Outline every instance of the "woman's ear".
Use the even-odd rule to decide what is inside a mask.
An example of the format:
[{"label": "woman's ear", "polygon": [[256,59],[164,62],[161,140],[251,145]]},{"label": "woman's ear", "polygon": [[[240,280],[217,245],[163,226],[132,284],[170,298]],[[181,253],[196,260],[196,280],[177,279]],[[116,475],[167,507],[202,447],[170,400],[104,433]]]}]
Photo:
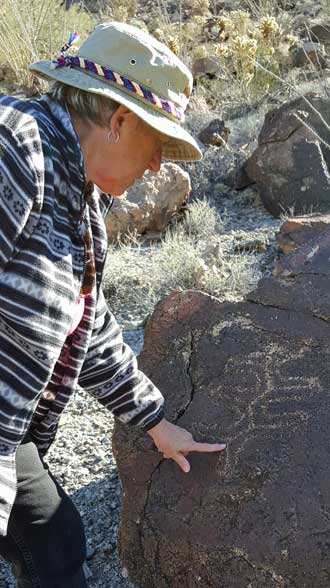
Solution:
[{"label": "woman's ear", "polygon": [[130,132],[134,132],[139,128],[140,120],[138,116],[121,104],[113,114],[110,120],[109,128],[110,128],[113,134],[118,133],[122,131],[124,127]]},{"label": "woman's ear", "polygon": [[109,127],[113,133],[120,133],[124,126],[127,126],[131,130],[136,130],[132,127],[137,127],[139,119],[133,112],[124,106],[120,105],[111,117],[109,123]]}]

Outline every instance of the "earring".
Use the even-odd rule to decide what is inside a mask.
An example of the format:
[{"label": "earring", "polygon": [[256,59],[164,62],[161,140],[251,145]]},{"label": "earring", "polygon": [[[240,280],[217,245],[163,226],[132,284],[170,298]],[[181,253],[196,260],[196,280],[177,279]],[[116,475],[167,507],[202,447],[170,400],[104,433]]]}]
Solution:
[{"label": "earring", "polygon": [[118,131],[116,131],[114,138],[111,129],[108,133],[107,138],[108,138],[108,142],[113,144],[117,144],[119,142],[120,136]]}]

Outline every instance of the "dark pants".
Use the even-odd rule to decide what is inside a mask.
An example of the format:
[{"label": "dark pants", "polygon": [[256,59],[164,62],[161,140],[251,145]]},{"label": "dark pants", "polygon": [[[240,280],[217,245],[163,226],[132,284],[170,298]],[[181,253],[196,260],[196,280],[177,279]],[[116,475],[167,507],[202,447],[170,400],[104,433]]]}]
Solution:
[{"label": "dark pants", "polygon": [[83,565],[86,558],[86,545],[84,531],[80,515],[71,500],[50,473],[47,466],[42,460],[35,445],[28,435],[18,450],[16,459],[18,479],[18,490],[14,506],[10,516],[7,537],[0,537],[0,555],[11,564],[18,588],[86,588],[87,584],[83,570]]}]

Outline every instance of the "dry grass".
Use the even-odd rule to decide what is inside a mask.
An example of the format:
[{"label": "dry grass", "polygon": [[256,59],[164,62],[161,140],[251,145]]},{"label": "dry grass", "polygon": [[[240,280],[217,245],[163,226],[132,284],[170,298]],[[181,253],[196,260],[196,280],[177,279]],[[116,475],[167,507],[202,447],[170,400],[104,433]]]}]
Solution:
[{"label": "dry grass", "polygon": [[41,59],[51,59],[57,57],[61,48],[66,42],[70,31],[78,31],[83,39],[94,26],[94,20],[91,15],[76,5],[71,6],[69,10],[65,10],[60,0],[46,0],[42,2],[38,0],[2,0],[0,6],[0,63],[7,63],[13,68],[18,82],[26,88],[32,87],[34,81],[32,76],[28,71],[28,66],[31,62]]},{"label": "dry grass", "polygon": [[205,201],[192,203],[185,222],[168,231],[163,239],[157,246],[147,247],[137,242],[110,247],[103,282],[104,291],[111,307],[120,318],[122,323],[132,325],[131,313],[135,318],[135,323],[139,324],[152,310],[156,302],[174,290],[197,289],[216,296],[222,299],[240,299],[255,286],[261,276],[260,263],[260,255],[253,253],[234,253],[235,239],[227,239],[226,247],[222,247],[222,238],[226,229],[226,222],[218,216],[217,211]]},{"label": "dry grass", "polygon": [[189,207],[184,221],[183,228],[185,232],[193,239],[211,239],[222,230],[222,222],[214,207],[210,206],[208,202],[205,200],[198,201]]}]

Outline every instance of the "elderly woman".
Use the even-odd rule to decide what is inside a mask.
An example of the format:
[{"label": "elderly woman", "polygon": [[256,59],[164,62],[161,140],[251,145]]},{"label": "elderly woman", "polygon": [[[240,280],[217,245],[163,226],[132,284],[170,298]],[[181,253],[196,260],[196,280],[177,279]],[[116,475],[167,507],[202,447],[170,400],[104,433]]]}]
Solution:
[{"label": "elderly woman", "polygon": [[194,442],[191,433],[165,420],[162,394],[137,367],[136,360],[128,346],[123,343],[120,331],[104,300],[101,282],[107,247],[106,234],[103,220],[111,204],[112,196],[119,196],[148,170],[159,172],[162,158],[187,161],[199,160],[200,151],[193,138],[181,126],[192,85],[191,74],[177,57],[162,44],[134,27],[117,23],[98,26],[73,57],[67,54],[72,38],[54,62],[42,61],[31,66],[32,72],[54,81],[48,93],[37,100],[19,100],[5,95],[0,98],[0,539],[0,554],[11,563],[19,588],[81,588],[86,586],[84,563],[86,556],[85,538],[80,517],[72,502],[51,474],[43,459],[55,436],[60,416],[77,386],[82,386],[123,422],[146,431],[166,458],[171,458],[186,472],[190,471],[186,456],[190,451],[221,451],[225,445]]}]

